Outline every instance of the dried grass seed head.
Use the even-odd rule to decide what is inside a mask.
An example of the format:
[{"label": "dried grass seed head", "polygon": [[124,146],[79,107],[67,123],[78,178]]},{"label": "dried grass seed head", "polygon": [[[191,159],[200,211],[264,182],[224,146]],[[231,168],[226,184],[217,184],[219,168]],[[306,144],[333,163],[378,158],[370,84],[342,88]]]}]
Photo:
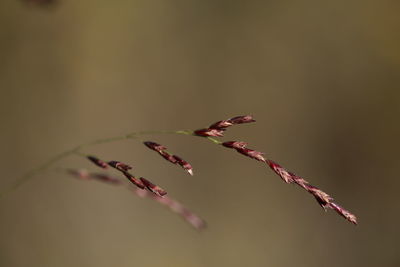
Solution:
[{"label": "dried grass seed head", "polygon": [[254,120],[252,115],[245,115],[243,116],[237,116],[229,119],[228,122],[229,122],[236,125],[236,124],[240,124],[247,123],[255,122],[255,120]]},{"label": "dried grass seed head", "polygon": [[108,164],[105,162],[94,156],[90,156],[92,155],[86,157],[93,163],[99,167],[104,168],[102,169],[106,169],[108,168]]},{"label": "dried grass seed head", "polygon": [[108,164],[114,168],[120,171],[124,172],[129,170],[133,168],[129,165],[118,161],[109,161]]},{"label": "dried grass seed head", "polygon": [[165,190],[158,186],[154,184],[148,180],[142,177],[141,176],[140,180],[148,190],[161,197],[167,194],[167,192]]},{"label": "dried grass seed head", "polygon": [[154,142],[150,141],[145,141],[147,142],[143,142],[147,147],[151,149],[160,153],[160,152],[165,150],[168,149],[164,146]]},{"label": "dried grass seed head", "polygon": [[198,136],[207,137],[223,137],[223,136],[225,129],[221,129],[205,128],[206,129],[201,129],[194,131],[194,134]]}]

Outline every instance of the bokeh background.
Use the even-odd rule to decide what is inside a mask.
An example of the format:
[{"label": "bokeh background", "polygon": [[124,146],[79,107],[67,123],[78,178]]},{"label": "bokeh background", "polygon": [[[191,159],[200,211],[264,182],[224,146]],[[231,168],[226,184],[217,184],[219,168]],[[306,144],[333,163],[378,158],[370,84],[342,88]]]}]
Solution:
[{"label": "bokeh background", "polygon": [[[235,115],[253,114],[258,123],[233,127],[224,140],[246,140],[254,148],[333,195],[336,201],[359,216],[359,226],[352,225],[333,212],[324,213],[312,197],[297,187],[286,185],[271,171],[260,163],[198,138],[183,136],[154,136],[149,139],[165,144],[174,152],[191,162],[195,169],[195,177],[190,177],[179,168],[171,165],[136,141],[125,141],[93,147],[84,151],[108,160],[114,159],[134,164],[137,173],[160,184],[173,196],[207,220],[209,228],[199,233],[166,209],[151,200],[141,199],[126,190],[99,183],[79,181],[61,173],[51,170],[39,175],[0,201],[0,266],[97,266],[194,266],[275,266],[400,266],[399,237],[399,127],[400,2],[387,0],[381,1],[206,1],[148,1],[64,0],[46,7],[15,0],[1,0],[0,5],[0,101],[1,191],[7,190],[25,173],[61,151],[100,138],[120,135],[138,130],[175,129],[196,129]],[[97,169],[88,162],[77,157],[71,157],[53,166]]]}]

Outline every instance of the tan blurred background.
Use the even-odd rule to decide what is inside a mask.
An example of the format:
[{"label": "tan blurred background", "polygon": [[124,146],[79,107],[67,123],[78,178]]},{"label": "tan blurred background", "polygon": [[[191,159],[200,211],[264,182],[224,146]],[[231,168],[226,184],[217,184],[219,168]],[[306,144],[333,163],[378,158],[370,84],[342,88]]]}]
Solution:
[{"label": "tan blurred background", "polygon": [[[85,151],[106,159],[115,159],[134,164],[137,173],[162,185],[169,193],[206,219],[209,225],[206,231],[198,233],[166,209],[149,200],[141,199],[124,190],[99,183],[78,181],[66,175],[50,171],[40,175],[0,201],[0,267],[39,266],[122,266],[203,266],[298,266],[400,266],[399,237],[399,125],[400,5],[399,1],[190,1],[64,0],[52,7],[44,8],[27,5],[18,0],[2,0],[0,4],[0,30],[1,192],[13,185],[20,176],[59,152],[95,139],[123,134],[138,130],[200,128],[218,120],[244,114],[254,114],[257,124],[239,126],[229,131],[225,140],[246,140],[255,148],[333,195],[339,203],[358,215],[360,224],[356,228],[333,212],[324,213],[311,196],[296,187],[287,185],[260,163],[200,139],[183,136],[157,136],[148,138],[162,143],[192,163],[196,176],[190,177],[135,141],[127,141],[93,147]],[[84,159],[71,157],[53,166],[97,169]]]}]

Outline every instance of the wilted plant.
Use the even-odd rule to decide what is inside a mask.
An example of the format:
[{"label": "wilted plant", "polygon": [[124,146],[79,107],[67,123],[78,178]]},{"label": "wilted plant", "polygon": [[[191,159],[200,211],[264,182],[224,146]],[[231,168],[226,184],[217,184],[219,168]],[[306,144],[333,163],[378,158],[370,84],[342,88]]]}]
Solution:
[{"label": "wilted plant", "polygon": [[[343,208],[336,203],[333,198],[301,177],[287,170],[277,163],[271,160],[266,158],[264,153],[248,148],[248,143],[241,141],[228,141],[222,142],[214,137],[224,137],[224,134],[229,127],[240,124],[255,122],[251,115],[233,117],[226,120],[222,120],[212,124],[208,127],[195,130],[161,131],[145,131],[132,133],[122,136],[97,140],[86,144],[81,145],[57,155],[41,166],[22,177],[11,189],[3,193],[0,197],[9,192],[14,190],[37,174],[47,169],[53,164],[70,155],[76,155],[85,157],[98,167],[106,170],[110,166],[118,171],[127,178],[130,183],[137,187],[133,190],[137,195],[149,197],[166,206],[181,216],[196,229],[203,229],[206,224],[202,219],[190,211],[177,201],[165,196],[167,192],[159,186],[148,180],[142,177],[138,178],[131,173],[133,167],[129,165],[115,160],[107,162],[102,160],[95,156],[82,153],[82,149],[91,146],[127,139],[137,139],[142,136],[154,134],[173,134],[195,136],[203,138],[216,144],[234,150],[243,155],[261,162],[271,168],[285,183],[298,185],[309,193],[314,197],[324,210],[332,209],[352,223],[357,224],[356,216]],[[147,141],[143,144],[150,149],[155,151],[165,159],[170,162],[181,167],[191,175],[193,175],[193,167],[186,161],[180,157],[169,153],[166,146],[157,143],[153,141]],[[81,170],[68,170],[69,173],[83,180],[95,180],[104,182],[110,184],[119,185],[123,184],[119,179],[103,173],[91,173]]]}]

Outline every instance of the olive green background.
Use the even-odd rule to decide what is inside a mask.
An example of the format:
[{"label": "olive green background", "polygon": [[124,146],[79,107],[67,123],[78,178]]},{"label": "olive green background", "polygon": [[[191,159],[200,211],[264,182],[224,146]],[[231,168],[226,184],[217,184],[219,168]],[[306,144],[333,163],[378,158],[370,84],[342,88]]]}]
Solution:
[{"label": "olive green background", "polygon": [[[190,177],[179,168],[170,164],[138,142],[132,140],[102,145],[84,150],[107,160],[120,160],[134,165],[136,174],[146,177],[165,188],[171,197],[178,199],[208,221],[209,227],[205,232],[198,233],[172,213],[151,200],[141,199],[124,189],[93,182],[83,182],[52,170],[39,175],[0,201],[0,267],[119,266],[228,267],[295,266],[299,267],[342,266],[399,266],[399,163],[400,67],[399,1],[207,1],[64,0],[49,8],[30,6],[16,0],[1,0],[0,5],[0,102],[1,192],[5,191],[25,173],[60,152],[89,141],[139,130],[174,129],[196,129],[236,115],[253,114],[258,123],[237,126],[229,130],[224,140],[241,140],[250,142],[249,147],[266,152],[267,156],[330,193],[339,203],[359,216],[359,226],[352,225],[332,211],[324,213],[311,196],[297,187],[285,184],[264,165],[199,138],[184,136],[155,136],[144,138],[164,144],[172,151],[192,163],[196,176]],[[87,161],[78,157],[71,157],[53,166],[97,169]]]}]

